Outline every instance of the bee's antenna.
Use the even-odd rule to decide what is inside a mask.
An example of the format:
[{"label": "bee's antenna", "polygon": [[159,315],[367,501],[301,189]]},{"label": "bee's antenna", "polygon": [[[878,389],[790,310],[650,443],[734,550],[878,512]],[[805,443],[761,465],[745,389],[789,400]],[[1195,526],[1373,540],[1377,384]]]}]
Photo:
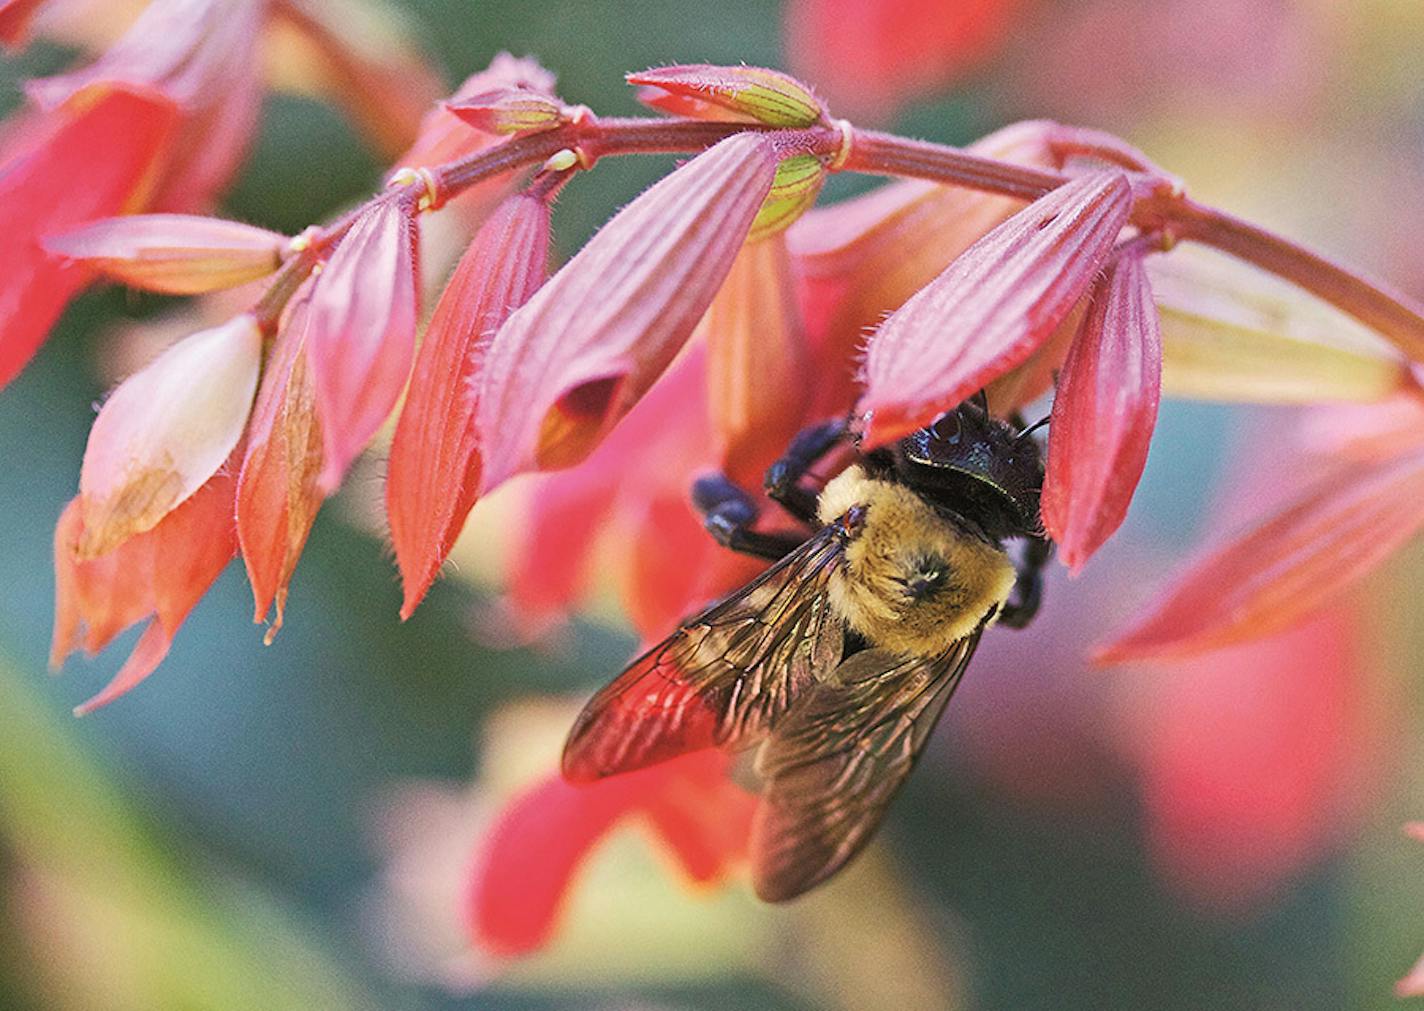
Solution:
[{"label": "bee's antenna", "polygon": [[982,388],[970,398],[986,415],[989,409],[986,390]]},{"label": "bee's antenna", "polygon": [[1051,415],[1046,415],[1037,422],[1019,432],[1017,438],[1023,438],[1028,436],[1039,429],[1045,427],[1050,423]]}]

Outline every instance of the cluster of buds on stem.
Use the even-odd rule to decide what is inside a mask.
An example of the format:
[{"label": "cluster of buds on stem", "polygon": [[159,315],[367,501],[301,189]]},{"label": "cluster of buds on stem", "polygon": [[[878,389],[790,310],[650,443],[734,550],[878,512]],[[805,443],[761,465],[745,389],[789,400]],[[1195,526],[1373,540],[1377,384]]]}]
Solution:
[{"label": "cluster of buds on stem", "polygon": [[[516,475],[553,471],[591,516],[636,515],[659,549],[640,546],[628,585],[658,585],[664,600],[639,607],[647,632],[720,589],[680,572],[653,577],[648,557],[686,558],[685,480],[694,465],[715,464],[749,484],[802,425],[854,413],[867,449],[898,439],[984,389],[994,412],[1014,413],[1055,387],[1042,518],[1066,565],[1078,571],[1122,524],[1145,465],[1160,398],[1179,382],[1203,396],[1253,397],[1243,377],[1271,346],[1304,363],[1297,400],[1397,396],[1418,404],[1410,359],[1424,359],[1424,314],[1404,298],[1283,238],[1189,199],[1182,184],[1120,138],[1045,122],[1020,123],[963,150],[862,129],[832,116],[810,87],[778,71],[750,67],[668,66],[628,77],[662,118],[603,118],[559,98],[542,67],[504,55],[425,116],[380,193],[345,215],[293,238],[196,215],[232,160],[184,142],[185,132],[224,123],[225,150],[236,149],[252,113],[218,101],[251,61],[205,43],[211,33],[169,33],[160,68],[152,36],[182,10],[244,11],[254,25],[275,9],[311,27],[307,5],[158,0],[128,46],[35,93],[64,115],[7,156],[0,203],[11,215],[25,191],[81,157],[112,120],[87,118],[114,102],[151,129],[121,149],[102,199],[28,222],[27,270],[7,273],[0,303],[22,306],[26,326],[0,340],[0,379],[17,371],[72,290],[96,275],[154,291],[195,294],[271,277],[249,310],[180,342],[118,387],[95,420],[75,500],[59,524],[56,660],[76,644],[99,649],[128,624],[151,615],[154,623],[104,702],[154,669],[182,618],[235,552],[244,558],[259,619],[281,626],[288,585],[317,512],[405,396],[390,448],[385,500],[408,618],[433,583],[475,501]],[[1368,355],[1238,325],[1185,282],[1185,308],[1155,291],[1156,264],[1184,241],[1220,249],[1317,295],[1397,348]],[[693,155],[616,214],[560,269],[548,269],[553,198],[602,158],[643,152]],[[450,207],[473,233],[420,339],[420,217]],[[844,170],[899,178],[865,197],[816,207],[826,176]],[[153,91],[165,72],[208,102]],[[1145,634],[1158,649],[1182,628],[1161,620]],[[578,577],[569,571],[546,598],[566,604]],[[60,296],[34,281],[51,275],[70,279]],[[597,453],[607,478],[591,479],[581,464]],[[146,88],[112,84],[117,64]],[[643,476],[658,467],[673,483],[653,488]],[[661,396],[675,381],[700,396]],[[1349,368],[1318,368],[1331,355]],[[1191,642],[1215,641],[1193,626]]]}]

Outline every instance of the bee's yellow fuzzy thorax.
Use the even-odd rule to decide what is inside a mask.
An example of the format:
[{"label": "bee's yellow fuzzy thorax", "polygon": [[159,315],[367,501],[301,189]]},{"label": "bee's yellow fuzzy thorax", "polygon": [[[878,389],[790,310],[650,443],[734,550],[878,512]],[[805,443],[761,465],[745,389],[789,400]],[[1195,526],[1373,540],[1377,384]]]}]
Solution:
[{"label": "bee's yellow fuzzy thorax", "polygon": [[[1005,552],[953,526],[911,489],[896,483],[868,478],[861,467],[853,465],[825,486],[818,503],[819,519],[828,525],[855,506],[866,507],[864,526],[847,547],[844,568],[830,579],[829,592],[832,606],[855,630],[873,644],[907,655],[936,656],[973,631],[991,609],[1006,602],[1016,575]],[[943,584],[931,594],[917,598],[907,593],[906,583],[927,566],[944,571]]]}]

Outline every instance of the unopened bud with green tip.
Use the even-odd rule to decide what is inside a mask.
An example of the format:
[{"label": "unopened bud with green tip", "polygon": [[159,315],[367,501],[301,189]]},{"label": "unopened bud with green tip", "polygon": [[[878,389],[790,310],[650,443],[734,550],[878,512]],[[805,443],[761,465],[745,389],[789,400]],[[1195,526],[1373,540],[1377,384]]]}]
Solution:
[{"label": "unopened bud with green tip", "polygon": [[627,75],[629,83],[642,86],[641,101],[660,110],[699,119],[748,122],[786,128],[809,127],[823,120],[826,110],[808,86],[783,73],[765,68],[744,66],[676,65]]},{"label": "unopened bud with green tip", "polygon": [[546,94],[525,87],[509,86],[494,89],[444,103],[444,108],[466,123],[484,132],[494,134],[510,134],[540,132],[558,127],[569,120],[568,110],[557,100]]},{"label": "unopened bud with green tip", "polygon": [[778,165],[770,191],[755,219],[747,241],[756,241],[780,233],[793,223],[815,204],[827,174],[826,168],[821,159],[814,155],[802,154],[783,159]]}]

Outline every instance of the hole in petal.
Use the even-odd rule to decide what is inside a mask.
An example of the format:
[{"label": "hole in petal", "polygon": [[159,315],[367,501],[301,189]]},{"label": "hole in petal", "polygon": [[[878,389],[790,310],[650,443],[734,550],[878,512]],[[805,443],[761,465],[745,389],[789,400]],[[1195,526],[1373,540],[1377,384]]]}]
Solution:
[{"label": "hole in petal", "polygon": [[594,448],[616,418],[612,418],[626,374],[620,373],[583,382],[564,393],[545,416],[541,428],[536,454],[537,463],[541,469],[559,469],[573,466],[583,460]]}]

